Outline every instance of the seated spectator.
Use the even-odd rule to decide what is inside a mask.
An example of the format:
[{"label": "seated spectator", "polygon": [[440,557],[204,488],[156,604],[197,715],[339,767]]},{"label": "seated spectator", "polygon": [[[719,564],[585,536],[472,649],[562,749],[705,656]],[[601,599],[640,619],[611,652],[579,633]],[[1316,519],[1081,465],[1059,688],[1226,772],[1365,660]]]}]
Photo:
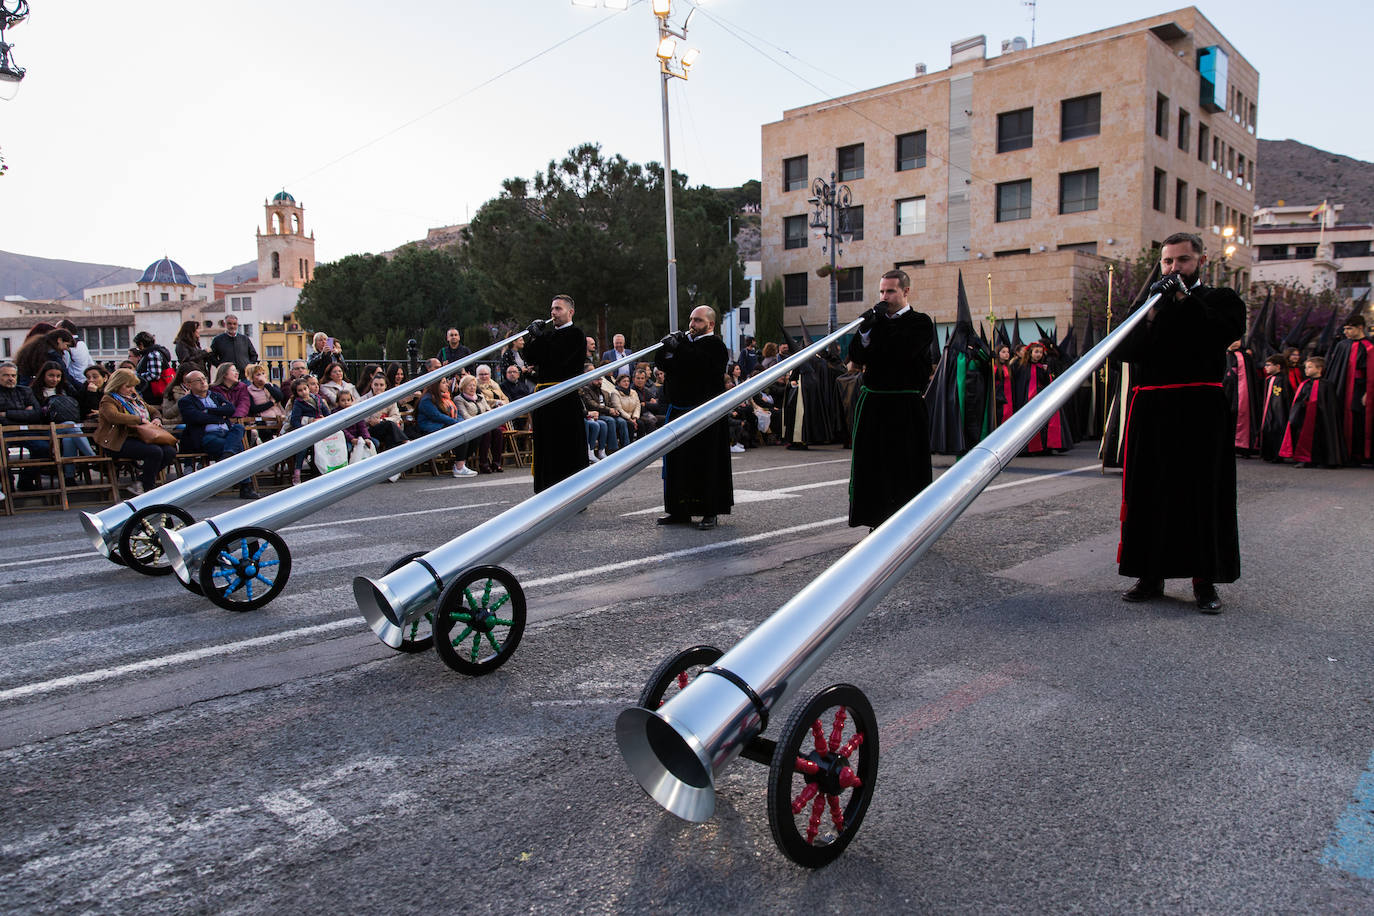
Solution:
[{"label": "seated spectator", "polygon": [[346,390],[351,393],[355,402],[359,399],[358,390],[345,378],[345,367],[340,363],[334,363],[327,367],[325,376],[320,386],[320,394],[330,406],[332,412],[336,407],[337,396],[340,391]]},{"label": "seated spectator", "polygon": [[64,318],[57,322],[57,327],[66,331],[73,336],[73,345],[66,351],[64,368],[74,388],[79,390],[85,382],[85,370],[94,364],[94,360],[80,334],[78,327],[70,319]]},{"label": "seated spectator", "polygon": [[505,374],[500,386],[507,402],[513,401],[533,393],[533,387],[528,380],[522,377],[519,367],[514,365],[510,365],[505,368]]},{"label": "seated spectator", "polygon": [[309,389],[310,395],[322,398],[320,381],[315,375],[311,374],[304,377]]},{"label": "seated spectator", "polygon": [[654,428],[666,422],[667,402],[662,396],[662,382],[650,383],[650,376],[647,369],[642,372],[642,376],[638,371],[633,382],[641,404],[642,416],[646,414],[653,418]]},{"label": "seated spectator", "polygon": [[759,444],[763,444],[766,435],[777,430],[775,417],[777,413],[777,407],[774,397],[769,388],[765,388],[752,398],[751,405],[756,417],[756,426],[759,436]]},{"label": "seated spectator", "polygon": [[[373,414],[364,419],[371,433],[371,437],[381,452],[409,441],[403,430],[403,422],[398,408],[394,403]],[[379,373],[372,378],[370,389],[363,394],[364,398],[379,396],[388,390],[385,376]]]},{"label": "seated spectator", "polygon": [[[37,403],[33,388],[18,384],[18,369],[13,362],[0,363],[0,424],[15,425],[44,424],[48,422],[48,411]],[[25,446],[33,458],[51,458],[51,451],[47,444],[35,442]],[[20,475],[19,484],[20,489],[37,489],[37,475],[32,471],[25,471]]]},{"label": "seated spectator", "polygon": [[283,385],[285,399],[289,400],[291,396],[292,386],[296,379],[305,377],[309,372],[307,364],[304,360],[297,359],[290,362],[288,372],[288,376]]},{"label": "seated spectator", "polygon": [[[306,376],[295,380],[292,389],[293,395],[290,414],[288,420],[291,429],[297,429],[312,421],[329,415],[330,411],[322,398],[311,390],[310,382],[313,376]],[[295,454],[292,485],[301,483],[301,471],[304,461],[308,454],[313,453],[308,449]]]},{"label": "seated spectator", "polygon": [[359,393],[359,398],[363,397],[370,388],[371,379],[382,371],[380,366],[376,364],[367,364],[364,367],[356,383],[356,389]]},{"label": "seated spectator", "polygon": [[138,427],[162,427],[161,417],[151,416],[148,406],[138,394],[139,376],[133,369],[118,369],[110,377],[98,409],[99,420],[94,437],[96,444],[113,457],[131,459],[141,464],[140,480],[128,489],[134,496],[156,488],[158,474],[166,466],[175,462],[176,446],[146,443],[135,433]]},{"label": "seated spectator", "polygon": [[509,398],[502,390],[501,386],[496,383],[492,376],[490,367],[485,364],[477,365],[475,376],[477,390],[479,395],[484,399],[492,410],[509,403]]},{"label": "seated spectator", "polygon": [[187,362],[179,365],[173,378],[164,392],[163,400],[159,410],[165,427],[173,428],[183,423],[179,408],[179,399],[190,393],[190,389],[185,382],[185,375],[192,371],[206,371],[198,362]]},{"label": "seated spectator", "polygon": [[[351,456],[353,445],[361,439],[372,443],[371,432],[365,418],[343,429],[348,448]],[[339,391],[335,406],[337,410],[345,409],[353,405],[355,400],[351,390],[343,389]]]},{"label": "seated spectator", "polygon": [[[57,362],[50,361],[44,364],[31,386],[37,403],[47,411],[49,420],[53,425],[73,429],[79,428],[82,416],[77,389],[71,385],[65,368]],[[69,458],[78,456],[93,457],[95,453],[87,438],[81,437],[64,437],[61,442],[62,455]],[[74,479],[75,469],[67,468],[64,472],[69,483]]]},{"label": "seated spectator", "polygon": [[59,328],[55,328],[43,334],[29,337],[21,346],[13,359],[19,374],[18,384],[29,387],[47,362],[56,362],[60,367],[66,364],[68,351],[74,346],[75,340],[69,331]]},{"label": "seated spectator", "polygon": [[[246,447],[244,426],[231,422],[234,415],[234,406],[217,391],[211,388],[204,373],[193,367],[183,378],[190,392],[180,398],[178,406],[185,428],[181,441],[185,452],[203,452],[212,460],[218,461],[242,452]],[[239,484],[239,496],[243,499],[256,499],[261,497],[250,476]],[[232,362],[222,365],[233,368]]]},{"label": "seated spectator", "polygon": [[94,418],[98,410],[99,401],[103,396],[103,389],[109,375],[103,366],[97,363],[89,366],[84,370],[85,382],[78,390],[78,398],[81,408],[83,420]]},{"label": "seated spectator", "polygon": [[286,419],[285,397],[281,389],[271,383],[267,367],[260,364],[249,364],[244,371],[249,381],[247,389],[249,397],[249,417],[262,424],[261,428],[254,428],[250,434],[253,444],[273,438]]},{"label": "seated spectator", "polygon": [[330,365],[337,363],[342,364],[343,360],[341,348],[337,340],[332,340],[323,332],[315,332],[312,341],[312,350],[307,362],[308,372],[319,378],[325,378]]},{"label": "seated spectator", "polygon": [[[608,454],[616,451],[620,446],[617,427],[613,419],[606,414],[606,408],[599,379],[594,379],[579,389],[579,395],[583,404],[587,426],[589,454],[589,460],[596,461],[606,458]],[[588,361],[584,366],[584,371],[589,371],[594,367]]]},{"label": "seated spectator", "polygon": [[[449,426],[456,425],[459,421],[458,409],[451,396],[450,379],[440,378],[429,386],[417,404],[416,419],[417,427],[422,435],[427,435]],[[468,468],[466,464],[466,446],[460,447],[463,455],[454,464],[452,473],[455,478],[477,476],[477,472]]]},{"label": "seated spectator", "polygon": [[508,377],[509,368],[513,366],[517,368],[517,378],[533,379],[536,373],[535,368],[525,362],[522,352],[525,345],[525,337],[519,337],[502,351],[500,359],[500,364],[503,377]]},{"label": "seated spectator", "polygon": [[631,441],[646,433],[641,424],[642,410],[638,396],[633,387],[631,376],[627,374],[622,374],[616,377],[616,387],[607,402],[609,410],[615,411],[615,416],[626,424]]},{"label": "seated spectator", "polygon": [[[479,473],[503,472],[502,459],[502,429],[498,427],[469,440],[466,458],[470,460],[477,459]],[[458,381],[459,397],[454,401],[463,419],[472,419],[493,408],[478,391],[478,379],[474,376],[464,376]]]},{"label": "seated spectator", "polygon": [[215,369],[215,383],[212,387],[234,407],[234,418],[244,418],[250,416],[251,400],[248,390],[248,385],[241,380],[237,367],[232,363],[223,363]]}]

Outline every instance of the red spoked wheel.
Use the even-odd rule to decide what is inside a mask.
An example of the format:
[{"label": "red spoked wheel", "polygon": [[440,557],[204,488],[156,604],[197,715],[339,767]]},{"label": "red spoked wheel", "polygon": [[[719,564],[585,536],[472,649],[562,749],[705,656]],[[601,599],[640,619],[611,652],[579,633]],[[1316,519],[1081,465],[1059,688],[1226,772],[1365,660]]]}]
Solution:
[{"label": "red spoked wheel", "polygon": [[703,669],[719,660],[723,653],[714,647],[706,645],[699,645],[684,650],[664,660],[651,675],[639,697],[637,705],[643,708],[653,710],[657,709],[688,685]]},{"label": "red spoked wheel", "polygon": [[789,859],[807,868],[824,867],[840,855],[859,829],[873,791],[878,761],[878,729],[872,706],[856,686],[842,684],[829,686],[791,714],[778,740],[769,771],[769,823],[777,846]]}]

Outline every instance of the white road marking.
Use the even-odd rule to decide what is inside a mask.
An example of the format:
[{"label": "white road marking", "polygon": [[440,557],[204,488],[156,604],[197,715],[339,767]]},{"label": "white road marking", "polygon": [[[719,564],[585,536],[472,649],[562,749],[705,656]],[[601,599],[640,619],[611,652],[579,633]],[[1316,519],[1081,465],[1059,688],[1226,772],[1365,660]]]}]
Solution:
[{"label": "white road marking", "polygon": [[266,810],[275,815],[297,830],[305,839],[318,842],[346,832],[347,828],[325,810],[315,805],[312,800],[296,789],[287,789],[263,795],[259,798]]}]

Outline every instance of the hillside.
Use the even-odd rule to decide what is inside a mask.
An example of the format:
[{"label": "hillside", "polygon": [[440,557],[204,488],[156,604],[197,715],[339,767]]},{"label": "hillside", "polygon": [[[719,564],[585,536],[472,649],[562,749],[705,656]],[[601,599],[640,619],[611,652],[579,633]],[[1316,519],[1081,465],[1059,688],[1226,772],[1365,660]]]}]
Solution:
[{"label": "hillside", "polygon": [[1262,140],[1258,140],[1258,163],[1256,201],[1257,206],[1272,206],[1282,199],[1289,205],[1318,205],[1324,200],[1345,205],[1340,218],[1342,223],[1374,223],[1374,164],[1312,147],[1294,140]]},{"label": "hillside", "polygon": [[142,273],[141,269],[37,257],[0,251],[0,296],[17,295],[32,299],[79,299],[85,287],[114,284],[137,280]]}]

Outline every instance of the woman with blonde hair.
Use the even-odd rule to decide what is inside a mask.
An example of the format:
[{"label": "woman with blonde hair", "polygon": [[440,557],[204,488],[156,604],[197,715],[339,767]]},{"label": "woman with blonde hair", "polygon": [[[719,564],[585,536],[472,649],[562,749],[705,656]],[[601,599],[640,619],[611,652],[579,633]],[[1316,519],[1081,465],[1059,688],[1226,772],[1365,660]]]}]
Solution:
[{"label": "woman with blonde hair", "polygon": [[141,463],[141,478],[130,489],[134,496],[156,487],[159,472],[176,461],[176,441],[166,445],[166,439],[172,435],[164,429],[160,417],[151,416],[148,406],[138,394],[139,377],[133,370],[121,368],[112,373],[105,387],[105,395],[99,403],[97,428],[93,437],[98,445],[113,457],[130,459]]},{"label": "woman with blonde hair", "polygon": [[[482,434],[468,443],[467,460],[477,459],[479,473],[491,473],[503,471],[502,460],[502,431],[499,427]],[[478,383],[476,377],[464,374],[458,383],[459,396],[454,401],[463,419],[471,419],[493,408],[478,390]]]}]

